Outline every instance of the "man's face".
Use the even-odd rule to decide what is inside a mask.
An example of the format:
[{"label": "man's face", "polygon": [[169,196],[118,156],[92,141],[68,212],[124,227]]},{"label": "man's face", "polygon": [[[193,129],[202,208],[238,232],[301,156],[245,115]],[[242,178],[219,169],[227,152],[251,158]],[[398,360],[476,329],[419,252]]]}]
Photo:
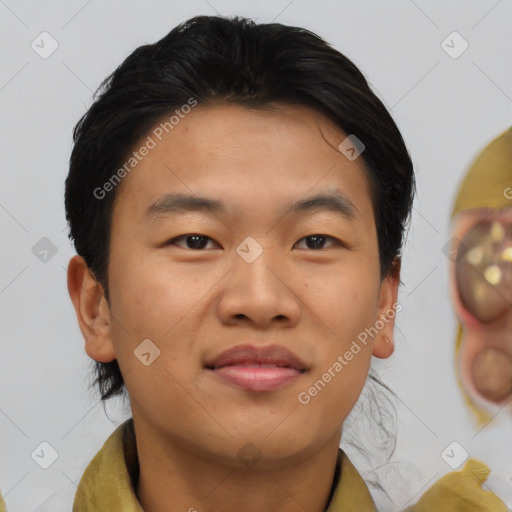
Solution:
[{"label": "man's face", "polygon": [[[388,320],[377,336],[367,336],[366,344],[354,341],[396,302],[397,278],[380,281],[377,236],[369,186],[361,157],[351,161],[336,149],[347,136],[310,108],[278,105],[275,111],[256,111],[237,106],[196,107],[173,128],[121,183],[113,210],[109,261],[110,323],[108,339],[103,340],[119,363],[129,393],[136,426],[194,453],[236,465],[242,448],[251,441],[269,467],[298,453],[312,453],[340,433],[340,426],[358,398],[366,378],[372,354],[385,358],[392,353],[392,320]],[[262,367],[246,359],[271,344],[286,348],[301,361],[295,368],[276,368],[287,361]],[[223,202],[223,210],[178,210],[168,203],[173,193]],[[294,211],[287,205],[318,195],[342,196],[343,206],[339,210],[320,206]],[[224,351],[240,345],[252,346],[253,352],[242,349],[246,357],[217,368],[214,363]],[[319,379],[323,379],[316,392],[307,392]],[[353,347],[350,361],[343,355]],[[331,368],[331,378],[322,377]]]}]

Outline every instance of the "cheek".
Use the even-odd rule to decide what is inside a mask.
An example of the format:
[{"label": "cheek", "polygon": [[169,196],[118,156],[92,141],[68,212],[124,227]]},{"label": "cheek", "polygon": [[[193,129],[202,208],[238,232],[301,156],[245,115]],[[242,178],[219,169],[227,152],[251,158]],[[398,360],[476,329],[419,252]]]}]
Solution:
[{"label": "cheek", "polygon": [[363,270],[350,268],[331,277],[328,282],[326,288],[321,295],[323,315],[328,314],[328,322],[333,332],[331,337],[339,349],[343,350],[343,343],[349,343],[363,331],[375,322],[378,309],[379,294],[378,277],[369,266]]},{"label": "cheek", "polygon": [[150,257],[119,260],[110,280],[113,313],[128,324],[127,329],[139,336],[161,338],[165,336],[175,323],[196,305],[208,289],[208,283],[192,277],[184,266],[172,266],[160,261],[153,261]]},{"label": "cheek", "polygon": [[[339,272],[337,279],[329,279],[329,285],[323,289],[323,293],[316,296],[315,308],[323,322],[322,334],[318,332],[317,346],[318,364],[312,373],[306,389],[302,390],[305,394],[303,402],[309,400],[309,406],[325,421],[331,423],[344,419],[357,400],[366,380],[371,360],[374,331],[371,330],[377,320],[379,291],[378,280],[369,269],[367,274],[351,272]],[[353,280],[352,275],[367,275],[364,279]]]},{"label": "cheek", "polygon": [[367,377],[369,365],[370,353],[369,348],[363,348],[356,354],[352,354],[351,359],[347,359],[344,350],[334,351],[328,359],[328,362],[312,374],[305,387],[301,390],[297,398],[304,413],[305,421],[310,422],[313,430],[319,430],[330,433],[340,427],[358,400]]}]

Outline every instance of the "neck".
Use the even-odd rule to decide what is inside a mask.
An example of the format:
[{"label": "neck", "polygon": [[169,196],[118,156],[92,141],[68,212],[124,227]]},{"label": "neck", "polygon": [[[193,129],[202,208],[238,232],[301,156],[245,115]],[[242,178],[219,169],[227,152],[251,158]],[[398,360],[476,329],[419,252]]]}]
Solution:
[{"label": "neck", "polygon": [[[241,468],[238,460],[219,463],[209,454],[200,450],[187,449],[184,445],[158,436],[143,422],[136,422],[137,448],[140,472],[136,490],[137,497],[145,512],[215,512],[219,510],[226,512],[259,512],[263,510],[270,512],[324,512],[330,499],[335,475],[337,455],[341,432],[318,449],[312,454],[290,458],[289,463],[265,469]],[[265,468],[265,462],[262,458],[255,466]]]}]

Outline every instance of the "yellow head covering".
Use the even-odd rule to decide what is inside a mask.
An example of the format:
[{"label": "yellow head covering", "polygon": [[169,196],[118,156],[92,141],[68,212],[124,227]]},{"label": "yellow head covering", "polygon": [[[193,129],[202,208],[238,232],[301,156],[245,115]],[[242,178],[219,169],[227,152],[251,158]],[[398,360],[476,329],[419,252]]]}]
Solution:
[{"label": "yellow head covering", "polygon": [[487,208],[496,209],[512,207],[512,127],[511,127],[489,143],[477,157],[467,172],[460,186],[451,216],[455,215],[460,211],[477,208]]},{"label": "yellow head covering", "polygon": [[[461,211],[479,208],[485,208],[498,209],[512,207],[512,126],[489,143],[474,161],[468,170],[460,186],[451,215],[452,218]],[[458,382],[467,404],[475,414],[479,423],[485,423],[491,420],[490,414],[475,405],[462,385],[457,361],[462,343],[463,333],[462,325],[458,323],[455,348],[455,363]]]}]

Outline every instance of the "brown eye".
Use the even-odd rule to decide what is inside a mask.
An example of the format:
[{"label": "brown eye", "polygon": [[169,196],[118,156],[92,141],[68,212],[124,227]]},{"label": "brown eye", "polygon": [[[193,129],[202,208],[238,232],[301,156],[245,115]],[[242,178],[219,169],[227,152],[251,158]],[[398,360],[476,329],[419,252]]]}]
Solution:
[{"label": "brown eye", "polygon": [[327,235],[315,234],[304,237],[297,242],[298,243],[304,240],[308,241],[310,243],[306,243],[306,248],[311,249],[324,249],[325,243],[326,240],[330,240],[336,245],[340,246],[342,243],[334,237]]},{"label": "brown eye", "polygon": [[462,240],[458,251],[455,274],[457,287],[461,301],[468,312],[481,323],[487,323],[491,322],[509,310],[512,304],[512,225],[499,222],[482,222],[468,231]]},{"label": "brown eye", "polygon": [[185,241],[185,248],[195,250],[201,250],[207,245],[208,241],[213,241],[212,239],[204,235],[196,234],[186,234],[172,239],[168,241],[166,245],[176,245],[184,247],[177,242]]}]

